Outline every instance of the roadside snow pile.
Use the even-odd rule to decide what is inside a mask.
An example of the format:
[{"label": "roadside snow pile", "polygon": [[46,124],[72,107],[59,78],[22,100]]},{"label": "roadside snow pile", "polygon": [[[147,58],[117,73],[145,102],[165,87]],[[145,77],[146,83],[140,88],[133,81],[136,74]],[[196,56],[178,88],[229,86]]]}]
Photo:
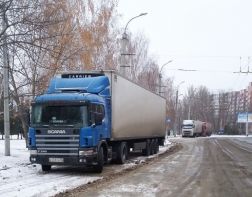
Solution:
[{"label": "roadside snow pile", "polygon": [[[75,188],[81,185],[87,184],[99,179],[104,178],[100,175],[83,170],[80,168],[60,167],[53,167],[53,170],[48,173],[42,172],[40,165],[35,164],[31,164],[29,160],[29,152],[26,147],[24,140],[10,140],[11,152],[11,156],[4,156],[4,140],[0,140],[0,196],[6,196],[10,197],[19,196],[25,197],[34,196],[52,196],[60,192]],[[135,156],[126,163],[128,164],[120,165],[109,165],[104,168],[113,168],[113,171],[118,172],[136,165],[146,161],[147,157],[148,159],[156,156],[154,155],[148,157],[141,156],[140,154]],[[159,155],[160,154],[171,148],[172,144],[168,139],[166,139],[164,147],[160,147]]]},{"label": "roadside snow pile", "polygon": [[0,140],[0,196],[6,196],[10,197],[15,196],[20,196],[24,197],[29,196],[51,196],[68,189],[74,188],[83,184],[86,184],[95,180],[103,178],[96,176],[88,175],[84,172],[75,170],[75,171],[56,169],[49,173],[45,173],[41,171],[40,165],[32,165],[29,161],[29,152],[25,146],[25,140],[11,140],[11,157],[4,156],[4,140]]},{"label": "roadside snow pile", "polygon": [[209,137],[218,138],[245,138],[252,137],[252,135],[247,135],[249,136],[243,135],[218,135],[214,134]]},{"label": "roadside snow pile", "polygon": [[[145,163],[147,159],[153,158],[157,156],[155,153],[155,155],[151,155],[147,157],[146,156],[142,156],[142,153],[139,153],[139,156],[133,157],[133,158],[128,160],[126,164],[124,164],[124,169],[129,168],[136,165],[143,163]],[[165,139],[164,146],[160,146],[159,149],[158,155],[159,154],[161,154],[168,150],[169,148],[173,146],[173,143],[166,137]]]}]

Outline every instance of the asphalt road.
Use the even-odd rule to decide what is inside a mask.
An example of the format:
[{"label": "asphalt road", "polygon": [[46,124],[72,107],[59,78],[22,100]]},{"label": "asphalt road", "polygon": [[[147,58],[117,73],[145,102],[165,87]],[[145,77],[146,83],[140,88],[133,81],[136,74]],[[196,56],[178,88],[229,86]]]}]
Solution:
[{"label": "asphalt road", "polygon": [[144,166],[106,183],[91,188],[79,193],[71,194],[74,196],[98,196],[102,197],[107,196],[121,196],[126,197],[139,196],[162,196],[187,197],[191,196],[202,197],[235,197],[242,196],[240,197],[252,196],[252,138],[209,138],[186,138],[176,139],[176,141],[181,143],[184,147],[178,152]]}]

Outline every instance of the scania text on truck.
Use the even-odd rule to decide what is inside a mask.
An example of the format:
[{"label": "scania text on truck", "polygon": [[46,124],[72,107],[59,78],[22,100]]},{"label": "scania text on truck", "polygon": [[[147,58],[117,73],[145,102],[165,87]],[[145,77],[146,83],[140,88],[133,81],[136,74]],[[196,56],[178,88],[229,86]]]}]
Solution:
[{"label": "scania text on truck", "polygon": [[45,94],[36,97],[32,103],[31,112],[31,124],[29,128],[29,136],[30,162],[41,164],[43,172],[50,170],[52,165],[93,166],[97,172],[102,172],[104,164],[113,160],[118,163],[123,164],[127,158],[130,150],[137,150],[146,155],[156,154],[159,150],[159,145],[163,145],[165,134],[166,100],[158,95],[145,89],[120,75],[114,71],[99,71],[101,72],[81,73],[66,73],[52,79]]}]

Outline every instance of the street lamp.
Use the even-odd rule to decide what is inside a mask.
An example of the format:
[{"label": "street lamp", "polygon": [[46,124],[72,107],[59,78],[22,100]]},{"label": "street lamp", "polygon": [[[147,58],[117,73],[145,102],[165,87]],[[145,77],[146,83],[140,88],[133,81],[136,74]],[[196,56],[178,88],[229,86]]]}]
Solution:
[{"label": "street lamp", "polygon": [[122,34],[126,34],[126,31],[128,26],[131,21],[139,17],[147,15],[149,13],[142,13],[130,19],[127,23],[124,29],[124,33]]},{"label": "street lamp", "polygon": [[[9,68],[8,55],[7,36],[5,32],[4,32],[2,37],[3,37],[2,57],[3,61],[3,81],[4,101],[4,125],[5,143],[5,156],[10,156],[10,126],[9,107]],[[2,15],[2,28],[3,30],[7,28],[8,20],[7,16],[5,15],[5,11],[6,7],[1,7]]]},{"label": "street lamp", "polygon": [[139,17],[147,15],[147,13],[142,13],[130,19],[127,23],[124,29],[124,31],[122,35],[121,44],[121,59],[120,72],[124,77],[126,73],[126,67],[130,67],[131,66],[127,66],[126,59],[126,55],[133,55],[126,52],[126,47],[128,40],[126,30],[127,32],[127,28],[130,22],[135,19]]},{"label": "street lamp", "polygon": [[177,114],[178,108],[177,110],[178,101],[179,93],[178,95],[179,91],[179,88],[181,84],[185,83],[185,81],[181,81],[178,85],[176,89],[176,93],[175,104],[175,113],[174,128],[175,133],[177,128],[178,128],[177,123],[178,122],[177,119]]},{"label": "street lamp", "polygon": [[168,62],[164,63],[161,67],[160,71],[159,72],[159,95],[161,95],[162,79],[162,71],[164,67],[165,66],[173,61],[174,60],[169,60]]}]

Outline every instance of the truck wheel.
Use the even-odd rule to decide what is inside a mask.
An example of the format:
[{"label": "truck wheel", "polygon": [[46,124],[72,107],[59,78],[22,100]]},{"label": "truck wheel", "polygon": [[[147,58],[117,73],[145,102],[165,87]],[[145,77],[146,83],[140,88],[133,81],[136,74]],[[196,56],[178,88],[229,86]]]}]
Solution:
[{"label": "truck wheel", "polygon": [[150,145],[150,155],[156,154],[154,153],[155,151],[155,141],[156,140],[152,139]]},{"label": "truck wheel", "polygon": [[51,165],[41,165],[42,169],[42,171],[50,171],[51,169]]},{"label": "truck wheel", "polygon": [[97,160],[98,164],[94,167],[95,171],[95,172],[100,173],[103,171],[104,160],[103,147],[100,147],[97,157]]},{"label": "truck wheel", "polygon": [[159,147],[158,140],[157,139],[153,141],[155,142],[154,145],[155,143],[154,150],[154,154],[157,154],[159,151]]},{"label": "truck wheel", "polygon": [[165,139],[162,139],[160,145],[163,146],[165,145]]},{"label": "truck wheel", "polygon": [[128,155],[127,145],[126,142],[123,142],[119,144],[117,152],[117,162],[120,164],[124,164],[126,162]]},{"label": "truck wheel", "polygon": [[143,155],[148,156],[150,155],[151,151],[151,143],[149,139],[147,140],[146,141],[146,147],[147,148],[143,149]]}]

